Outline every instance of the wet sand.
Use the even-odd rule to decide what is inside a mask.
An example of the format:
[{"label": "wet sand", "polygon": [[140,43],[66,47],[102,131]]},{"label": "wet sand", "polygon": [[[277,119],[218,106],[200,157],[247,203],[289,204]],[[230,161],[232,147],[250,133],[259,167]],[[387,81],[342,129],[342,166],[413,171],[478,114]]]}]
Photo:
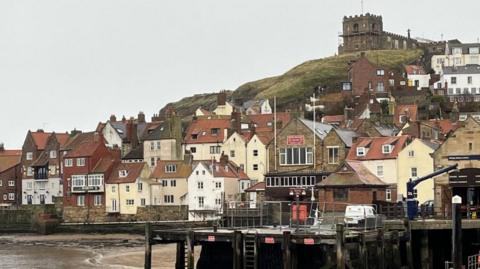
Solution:
[{"label": "wet sand", "polygon": [[[0,235],[0,263],[3,268],[71,268],[105,268],[143,268],[144,264],[144,237],[139,235],[123,234],[61,234],[47,235],[19,234],[17,235]],[[168,245],[157,245],[153,246],[152,257],[152,268],[161,269],[174,268],[176,255],[176,244],[170,244]],[[196,261],[200,252],[200,246],[196,249]]]}]

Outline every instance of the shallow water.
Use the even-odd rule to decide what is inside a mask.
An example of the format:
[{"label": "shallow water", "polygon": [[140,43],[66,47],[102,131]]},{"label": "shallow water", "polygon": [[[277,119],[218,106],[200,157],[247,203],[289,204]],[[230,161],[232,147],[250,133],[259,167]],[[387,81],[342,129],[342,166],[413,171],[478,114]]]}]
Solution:
[{"label": "shallow water", "polygon": [[76,268],[80,269],[103,268],[108,268],[108,267],[97,265],[95,263],[99,255],[92,251],[79,249],[42,246],[0,245],[0,268],[11,269],[9,268],[22,269],[49,269]]}]

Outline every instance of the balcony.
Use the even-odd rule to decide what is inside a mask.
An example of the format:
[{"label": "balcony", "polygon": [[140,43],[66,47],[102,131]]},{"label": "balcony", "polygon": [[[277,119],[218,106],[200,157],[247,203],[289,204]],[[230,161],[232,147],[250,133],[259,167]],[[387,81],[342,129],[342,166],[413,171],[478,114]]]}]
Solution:
[{"label": "balcony", "polygon": [[74,193],[91,193],[104,192],[104,187],[103,185],[99,185],[91,186],[83,185],[81,186],[72,186],[71,190],[73,194]]}]

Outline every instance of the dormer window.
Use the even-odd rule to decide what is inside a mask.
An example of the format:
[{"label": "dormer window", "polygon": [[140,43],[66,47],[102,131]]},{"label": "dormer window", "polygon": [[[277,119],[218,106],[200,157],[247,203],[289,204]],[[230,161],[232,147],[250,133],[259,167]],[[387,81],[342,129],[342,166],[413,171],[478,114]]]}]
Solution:
[{"label": "dormer window", "polygon": [[165,172],[168,173],[175,173],[177,171],[176,166],[175,164],[169,164],[165,166]]},{"label": "dormer window", "polygon": [[357,151],[356,152],[358,157],[361,157],[366,155],[366,152],[365,147],[357,147]]},{"label": "dormer window", "polygon": [[122,178],[126,177],[128,175],[127,170],[119,170],[119,177]]},{"label": "dormer window", "polygon": [[198,134],[192,134],[192,138],[193,140],[197,140],[198,138]]},{"label": "dormer window", "polygon": [[382,148],[382,153],[385,154],[390,154],[392,150],[392,145],[383,145]]},{"label": "dormer window", "polygon": [[211,134],[214,135],[218,135],[218,134],[220,130],[219,128],[212,128],[211,130]]}]

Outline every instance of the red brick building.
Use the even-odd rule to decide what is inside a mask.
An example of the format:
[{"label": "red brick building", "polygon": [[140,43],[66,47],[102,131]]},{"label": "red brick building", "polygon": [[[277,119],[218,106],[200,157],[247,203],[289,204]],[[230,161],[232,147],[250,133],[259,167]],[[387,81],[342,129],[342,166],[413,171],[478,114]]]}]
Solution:
[{"label": "red brick building", "polygon": [[6,150],[2,144],[0,144],[0,207],[6,206],[17,205],[21,204],[21,150]]},{"label": "red brick building", "polygon": [[352,94],[355,96],[359,96],[366,91],[372,91],[376,93],[382,93],[387,92],[391,88],[399,86],[406,86],[406,81],[399,73],[371,63],[363,53],[360,58],[350,64],[348,72],[348,79],[352,84]]},{"label": "red brick building", "polygon": [[64,219],[68,222],[92,222],[105,220],[105,179],[109,177],[115,163],[120,162],[120,149],[115,149],[111,150],[105,146],[105,143],[102,134],[96,133],[86,133],[77,135],[71,142],[66,145],[64,149],[66,152],[64,158],[63,166],[65,182],[64,185]]},{"label": "red brick building", "polygon": [[344,211],[347,204],[374,204],[374,202],[391,200],[391,197],[396,197],[396,188],[386,183],[372,173],[359,161],[346,161],[342,168],[338,171],[329,175],[328,177],[317,185],[319,189],[319,203],[325,203],[326,210]]}]

